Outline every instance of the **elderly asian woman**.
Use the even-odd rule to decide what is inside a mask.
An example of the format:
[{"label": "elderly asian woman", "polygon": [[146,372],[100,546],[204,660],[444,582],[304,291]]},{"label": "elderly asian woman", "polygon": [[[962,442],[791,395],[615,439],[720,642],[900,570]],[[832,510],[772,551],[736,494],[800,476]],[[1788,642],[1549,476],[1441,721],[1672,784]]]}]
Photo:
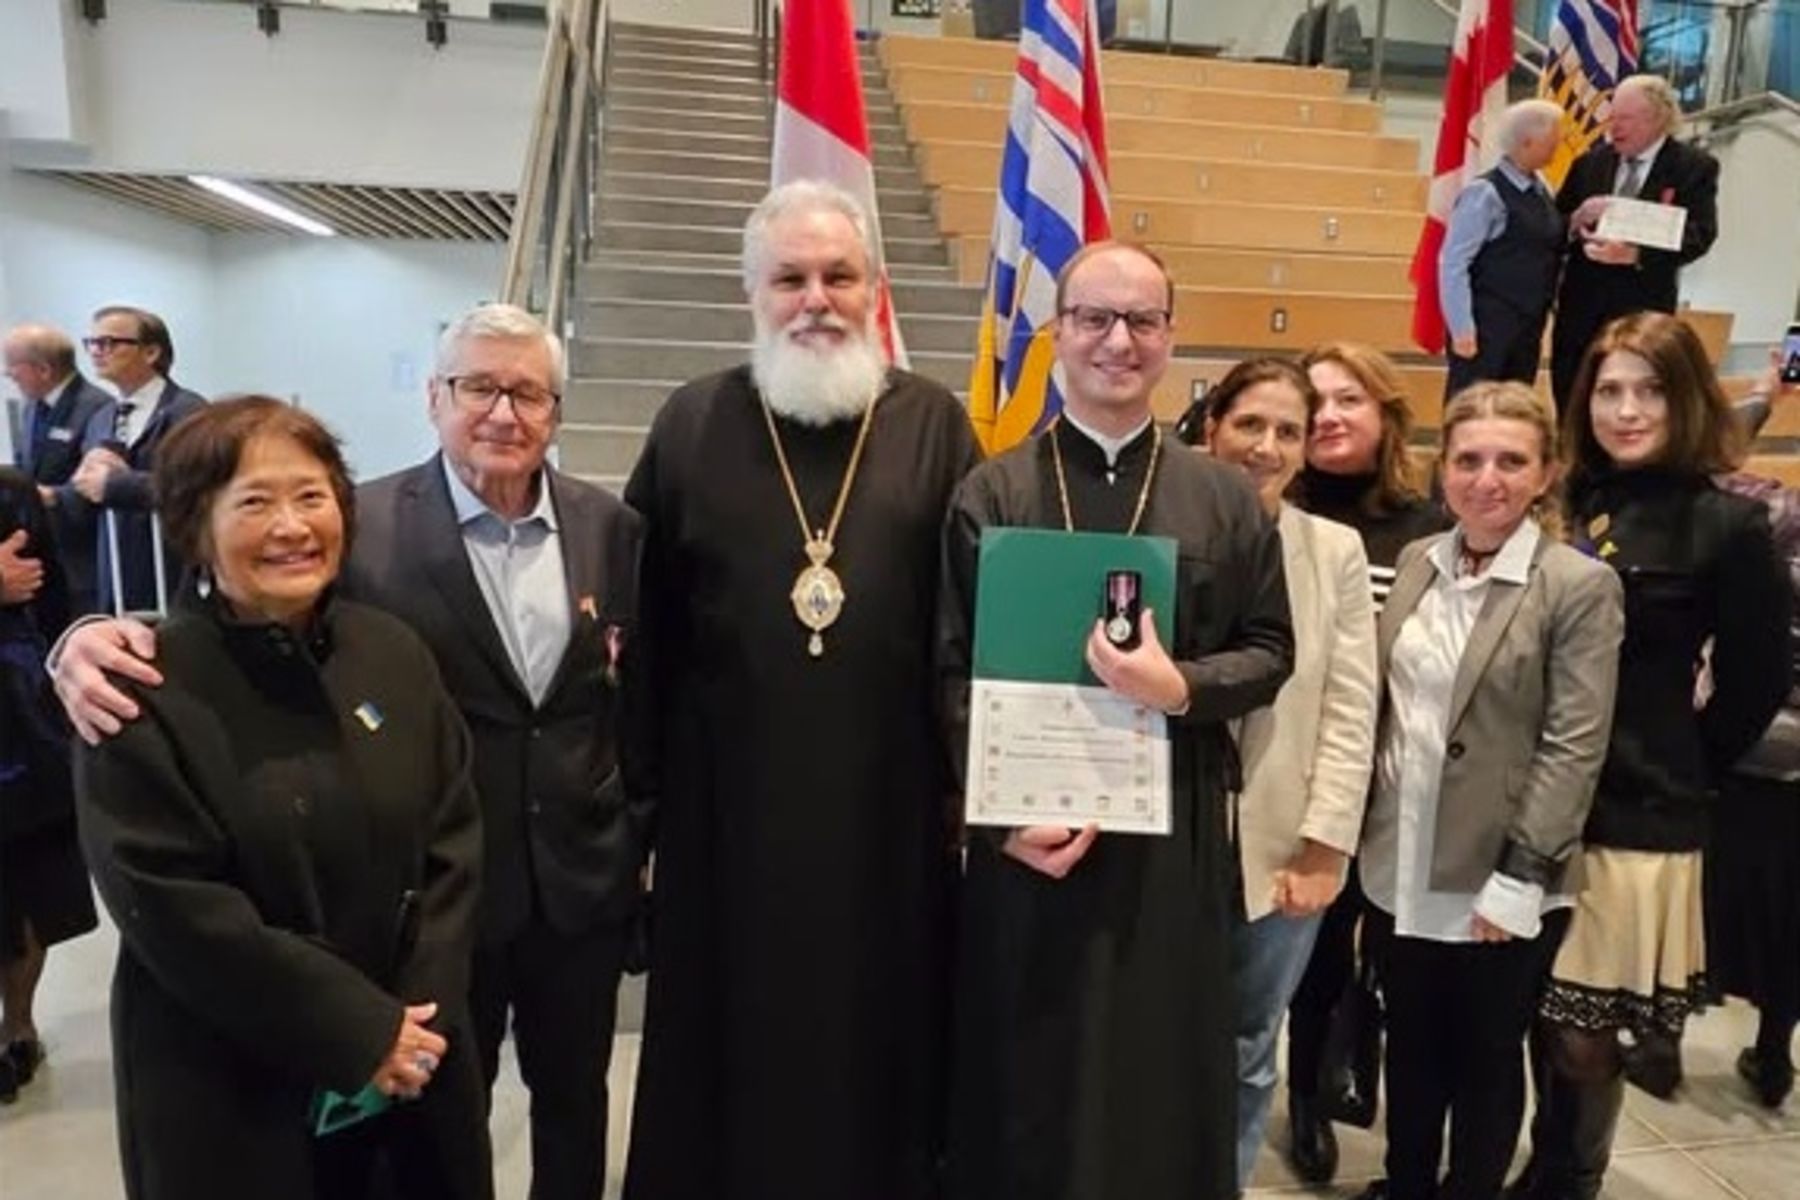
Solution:
[{"label": "elderly asian woman", "polygon": [[423,644],[399,621],[331,594],[355,524],[350,481],[334,437],[312,417],[269,397],[222,401],[185,420],[158,450],[156,486],[168,541],[200,569],[196,588],[158,632],[163,686],[134,693],[146,717],[79,759],[77,804],[83,849],[121,938],[111,1009],[119,1136],[127,1196],[135,1200],[234,1195],[283,1198],[364,1197],[381,1177],[401,1196],[488,1198],[492,1189],[481,1080],[469,1037],[465,999],[480,850],[479,816],[469,777],[469,737]]},{"label": "elderly asian woman", "polygon": [[[1494,1200],[1514,1151],[1524,1107],[1523,1043],[1579,884],[1581,835],[1606,751],[1624,621],[1621,586],[1613,572],[1558,540],[1552,507],[1557,457],[1555,422],[1547,404],[1521,383],[1478,383],[1455,396],[1443,417],[1443,489],[1455,528],[1406,547],[1379,623],[1378,646],[1384,681],[1374,787],[1358,865],[1372,909],[1364,935],[1377,944],[1387,1010],[1388,1179],[1371,1186],[1364,1200]],[[1451,1129],[1447,1178],[1438,1180],[1447,1119]]]}]

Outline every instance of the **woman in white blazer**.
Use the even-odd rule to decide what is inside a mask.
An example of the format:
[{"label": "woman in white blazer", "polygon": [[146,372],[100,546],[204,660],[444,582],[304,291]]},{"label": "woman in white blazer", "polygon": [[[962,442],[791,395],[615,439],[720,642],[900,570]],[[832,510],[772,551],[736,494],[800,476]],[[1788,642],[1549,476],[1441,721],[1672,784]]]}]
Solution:
[{"label": "woman in white blazer", "polygon": [[1276,1047],[1281,1020],[1307,963],[1323,912],[1343,886],[1347,862],[1356,848],[1371,770],[1377,699],[1375,624],[1365,551],[1355,530],[1302,512],[1282,499],[1305,462],[1306,438],[1320,398],[1304,372],[1287,360],[1264,358],[1239,363],[1209,395],[1204,429],[1208,448],[1217,459],[1244,467],[1280,531],[1296,646],[1294,671],[1273,705],[1244,717],[1238,736],[1246,776],[1237,811],[1246,916],[1235,931],[1234,964],[1238,1011],[1238,1182],[1244,1187],[1261,1143],[1277,1078]]}]

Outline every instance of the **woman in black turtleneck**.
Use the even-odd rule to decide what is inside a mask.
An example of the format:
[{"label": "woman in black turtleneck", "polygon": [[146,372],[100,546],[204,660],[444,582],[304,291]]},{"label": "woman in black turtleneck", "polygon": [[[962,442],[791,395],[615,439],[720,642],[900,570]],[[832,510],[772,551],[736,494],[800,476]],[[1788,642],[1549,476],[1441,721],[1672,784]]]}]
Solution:
[{"label": "woman in black turtleneck", "polygon": [[1540,1008],[1542,1067],[1531,1169],[1510,1195],[1589,1199],[1599,1193],[1622,1096],[1620,1029],[1630,1029],[1637,1045],[1673,1044],[1700,998],[1706,960],[1701,930],[1701,858],[1708,808],[1721,774],[1757,740],[1784,699],[1791,662],[1785,651],[1791,598],[1763,506],[1716,488],[1709,477],[1732,467],[1739,431],[1699,341],[1688,326],[1667,314],[1641,313],[1611,323],[1586,353],[1565,419],[1571,533],[1577,545],[1615,568],[1625,588],[1626,622],[1611,742],[1585,832],[1585,883]]},{"label": "woman in black turtleneck", "polygon": [[[1299,505],[1303,510],[1354,528],[1362,536],[1377,612],[1389,591],[1400,550],[1414,540],[1450,528],[1449,516],[1410,483],[1406,448],[1411,426],[1408,403],[1394,365],[1375,349],[1348,341],[1322,344],[1304,356],[1301,363],[1321,398],[1309,436],[1306,467],[1301,475]],[[1289,1066],[1290,1163],[1308,1182],[1327,1183],[1336,1172],[1338,1152],[1335,1136],[1319,1105],[1323,1051],[1332,1007],[1347,987],[1354,970],[1356,926],[1366,904],[1352,870],[1347,885],[1324,917],[1306,974],[1290,1006],[1288,1054]]]}]

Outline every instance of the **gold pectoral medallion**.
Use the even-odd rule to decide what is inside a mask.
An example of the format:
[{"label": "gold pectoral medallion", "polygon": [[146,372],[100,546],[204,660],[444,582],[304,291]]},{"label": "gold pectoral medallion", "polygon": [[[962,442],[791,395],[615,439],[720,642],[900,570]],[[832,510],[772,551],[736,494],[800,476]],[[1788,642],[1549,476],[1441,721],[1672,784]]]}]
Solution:
[{"label": "gold pectoral medallion", "polygon": [[833,552],[833,545],[822,537],[807,541],[805,551],[810,563],[797,576],[790,595],[794,611],[799,622],[812,632],[807,647],[813,658],[821,657],[824,651],[822,633],[837,621],[842,611],[846,596],[840,577],[827,564]]}]

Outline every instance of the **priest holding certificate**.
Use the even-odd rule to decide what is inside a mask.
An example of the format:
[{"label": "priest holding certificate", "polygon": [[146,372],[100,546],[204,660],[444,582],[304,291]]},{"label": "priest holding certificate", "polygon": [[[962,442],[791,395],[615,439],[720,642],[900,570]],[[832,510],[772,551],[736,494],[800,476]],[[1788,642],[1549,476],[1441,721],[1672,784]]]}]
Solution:
[{"label": "priest holding certificate", "polygon": [[[1099,242],[1072,257],[1058,282],[1056,341],[1065,412],[1047,432],[977,468],[958,489],[947,521],[942,663],[974,774],[967,782],[968,854],[958,980],[948,1186],[952,1199],[1224,1200],[1235,1195],[1235,1062],[1230,925],[1236,887],[1227,802],[1238,772],[1226,722],[1271,702],[1292,668],[1293,642],[1278,536],[1243,474],[1167,443],[1152,418],[1151,394],[1171,355],[1173,286],[1164,265],[1145,249]],[[982,718],[970,721],[971,682],[999,652],[977,616],[978,588],[1007,587],[1037,570],[1046,612],[1077,592],[1090,614],[1069,638],[1089,678],[1057,702],[1043,684],[1019,694],[984,677]],[[1000,799],[1046,814],[1034,824],[987,824],[988,766],[1016,773],[1020,754],[1040,785],[1002,790]],[[1129,810],[1140,800],[1168,810],[1139,829],[1104,803],[1118,784]],[[1067,537],[1055,554],[1015,536],[1028,529],[1114,538]],[[1001,636],[1044,619],[1037,611],[1012,611]],[[1166,755],[1166,788],[1155,787],[1156,755]]]}]

